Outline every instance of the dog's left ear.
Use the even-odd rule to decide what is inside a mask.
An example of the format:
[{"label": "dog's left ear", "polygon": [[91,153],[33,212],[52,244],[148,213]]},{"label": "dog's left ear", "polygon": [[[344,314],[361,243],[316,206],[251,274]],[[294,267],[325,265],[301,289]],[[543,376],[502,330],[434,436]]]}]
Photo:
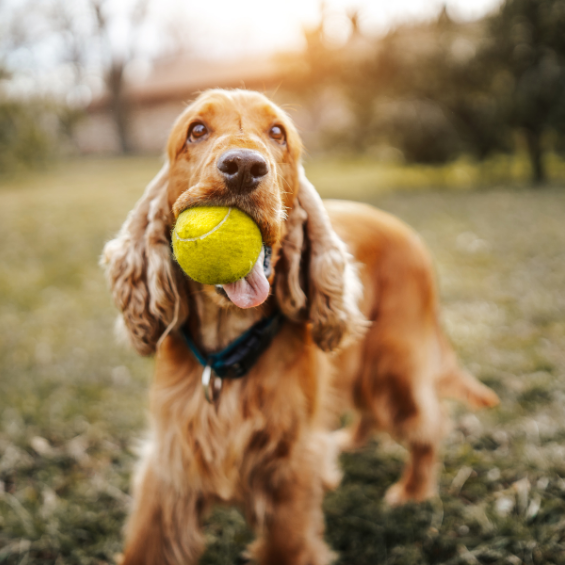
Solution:
[{"label": "dog's left ear", "polygon": [[284,275],[278,278],[276,292],[280,307],[284,314],[295,320],[306,319],[312,323],[312,333],[314,341],[323,351],[334,351],[349,338],[356,338],[362,335],[368,323],[359,310],[358,303],[362,294],[362,286],[358,276],[352,255],[348,252],[345,244],[335,232],[319,195],[300,166],[298,197],[289,215],[287,234],[282,244],[281,257]]}]

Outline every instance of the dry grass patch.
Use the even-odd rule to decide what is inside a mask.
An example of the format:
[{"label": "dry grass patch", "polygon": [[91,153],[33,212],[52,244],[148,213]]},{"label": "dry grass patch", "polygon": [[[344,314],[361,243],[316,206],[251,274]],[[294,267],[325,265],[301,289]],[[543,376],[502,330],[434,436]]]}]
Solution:
[{"label": "dry grass patch", "polygon": [[[565,190],[494,189],[480,192],[435,190],[387,194],[370,180],[375,168],[357,188],[344,186],[343,195],[366,200],[400,216],[420,232],[434,254],[441,288],[444,322],[465,365],[499,393],[503,404],[497,409],[472,415],[454,405],[454,428],[445,445],[440,497],[428,503],[391,510],[383,506],[382,495],[401,470],[404,450],[383,437],[362,452],[342,457],[346,476],[341,488],[326,497],[327,538],[345,564],[534,564],[565,563],[565,420],[562,413],[565,396]],[[52,171],[15,180],[0,188],[0,506],[0,564],[110,564],[121,548],[121,530],[129,503],[129,485],[137,442],[145,434],[147,390],[153,364],[116,345],[113,335],[114,311],[97,261],[104,242],[113,235],[159,165],[157,158],[76,162]],[[216,509],[205,527],[210,545],[202,564],[235,563],[250,535],[240,514],[234,509]],[[335,197],[337,188],[316,171],[320,192]],[[350,170],[338,168],[331,178],[350,179]]]}]

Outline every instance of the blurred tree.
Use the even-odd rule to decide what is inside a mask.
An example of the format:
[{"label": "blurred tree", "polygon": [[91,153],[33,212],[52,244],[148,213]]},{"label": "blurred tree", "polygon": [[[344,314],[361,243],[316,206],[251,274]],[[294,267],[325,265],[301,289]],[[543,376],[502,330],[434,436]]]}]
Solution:
[{"label": "blurred tree", "polygon": [[524,131],[531,163],[533,180],[537,184],[545,182],[547,174],[543,157],[544,147],[544,134],[553,129],[559,134],[565,133],[565,0],[506,0],[498,13],[492,20],[490,30],[490,44],[484,53],[490,63],[492,86],[502,104],[506,106],[510,124]]},{"label": "blurred tree", "polygon": [[[84,83],[86,71],[94,58],[102,76],[109,99],[110,114],[114,123],[121,151],[126,154],[131,152],[129,106],[125,94],[125,72],[127,65],[139,55],[140,47],[140,39],[148,12],[148,0],[135,0],[125,5],[124,11],[116,11],[116,3],[109,0],[87,0],[83,7],[89,16],[90,25],[86,24],[77,14],[77,6],[63,0],[59,0],[51,14],[52,26],[64,37],[64,59],[70,62],[75,70],[76,83]],[[119,36],[116,32],[117,27],[121,28]]]},{"label": "blurred tree", "polygon": [[485,20],[463,24],[458,24],[452,21],[444,8],[435,24],[435,35],[438,47],[423,60],[423,69],[431,79],[425,78],[429,86],[426,95],[440,106],[448,116],[460,140],[460,149],[472,155],[480,161],[497,152],[510,151],[512,137],[504,107],[497,98],[489,81],[484,80],[490,63],[483,53],[488,27]]},{"label": "blurred tree", "polygon": [[363,38],[358,26],[359,14],[351,16],[352,35],[342,48],[330,48],[324,40],[323,13],[319,27],[305,32],[307,48],[286,86],[299,93],[319,112],[328,89],[338,90],[346,101],[354,121],[328,138],[331,143],[362,151],[373,145],[388,144],[400,149],[409,162],[443,163],[465,151],[481,161],[494,153],[513,151],[514,145],[513,129],[524,131],[532,169],[533,182],[544,182],[546,175],[543,157],[545,133],[552,131],[556,147],[565,150],[565,0],[506,0],[497,14],[475,22],[459,23],[452,21],[444,7],[435,22],[398,27],[381,38]]},{"label": "blurred tree", "polygon": [[[157,4],[151,0],[130,0],[123,2],[108,0],[19,0],[15,2],[0,2],[0,62],[4,61],[7,69],[13,71],[13,79],[9,89],[13,96],[21,98],[21,90],[25,91],[24,97],[47,94],[68,106],[68,111],[60,114],[62,128],[70,133],[93,94],[98,95],[103,88],[122,153],[132,152],[130,128],[130,104],[127,100],[126,86],[129,67],[139,60],[147,60],[159,54],[186,48],[186,34],[174,33],[181,25],[186,32],[185,13],[180,9],[176,11],[174,23],[159,13]],[[149,14],[149,7],[155,8],[154,13]]]},{"label": "blurred tree", "polygon": [[334,146],[348,147],[359,153],[372,146],[391,145],[401,150],[406,160],[413,162],[442,163],[451,160],[464,151],[481,160],[496,151],[509,150],[511,137],[503,107],[484,79],[484,60],[480,55],[479,45],[486,33],[486,23],[458,24],[452,22],[444,8],[435,22],[417,25],[399,26],[382,38],[365,38],[358,27],[359,13],[349,14],[352,31],[348,43],[337,49],[328,46],[323,37],[323,17],[318,28],[304,32],[307,46],[304,56],[285,85],[305,98],[316,113],[323,106],[321,102],[329,89],[339,90],[349,109],[354,123],[334,132],[327,140]]},{"label": "blurred tree", "polygon": [[361,124],[360,129],[369,139],[380,132],[400,148],[408,160],[431,163],[441,163],[454,158],[463,151],[481,160],[494,152],[510,150],[510,134],[504,109],[484,79],[486,59],[482,57],[480,46],[485,36],[485,23],[458,24],[453,22],[444,8],[435,22],[414,26],[400,26],[375,44],[374,56],[368,59],[358,68],[348,69],[345,83]]},{"label": "blurred tree", "polygon": [[24,23],[24,11],[17,8],[9,12],[5,3],[0,3],[0,175],[10,174],[20,170],[44,165],[57,154],[60,143],[60,133],[58,117],[61,107],[42,95],[15,96],[9,93],[8,86],[17,74],[7,66],[7,53],[22,49],[26,44],[27,34]]},{"label": "blurred tree", "polygon": [[128,111],[129,105],[124,95],[125,78],[124,73],[126,66],[136,55],[137,42],[140,31],[147,14],[148,0],[137,0],[131,5],[127,19],[129,24],[130,36],[129,41],[119,50],[115,48],[110,35],[111,18],[108,6],[112,5],[112,0],[89,0],[96,17],[96,31],[102,51],[102,59],[104,63],[104,79],[110,98],[111,113],[116,127],[122,152],[131,153],[131,145],[129,137],[129,116]]},{"label": "blurred tree", "polygon": [[0,93],[0,175],[10,174],[20,170],[44,166],[57,155],[61,140],[58,122],[58,113],[60,109],[57,105],[49,101],[39,98],[24,100],[15,100],[7,98]]}]

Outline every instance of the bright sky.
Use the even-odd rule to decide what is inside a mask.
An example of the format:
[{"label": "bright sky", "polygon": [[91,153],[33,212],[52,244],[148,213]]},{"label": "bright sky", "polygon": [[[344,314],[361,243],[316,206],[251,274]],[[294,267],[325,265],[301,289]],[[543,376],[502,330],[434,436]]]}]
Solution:
[{"label": "bright sky", "polygon": [[[205,43],[212,52],[220,54],[238,51],[271,51],[276,49],[300,47],[302,39],[301,26],[315,26],[319,20],[320,0],[206,0],[197,2],[185,0],[182,4],[185,11],[195,27],[194,38],[196,43]],[[436,16],[445,3],[452,18],[460,20],[476,19],[500,5],[500,0],[326,0],[326,10],[328,18],[328,30],[337,42],[348,35],[348,23],[344,15],[348,10],[358,9],[361,16],[361,27],[364,32],[371,33],[385,32],[399,22],[429,19]]]},{"label": "bright sky", "polygon": [[[132,8],[140,0],[108,0],[104,5],[111,23],[110,34],[113,53],[130,52],[133,44],[137,59],[129,66],[130,77],[143,75],[149,68],[148,60],[159,53],[175,51],[180,47],[188,48],[198,55],[208,57],[235,57],[247,54],[269,54],[278,50],[300,49],[303,45],[303,27],[316,27],[320,20],[320,0],[150,0],[148,18],[141,34],[133,43],[129,17]],[[38,4],[31,0],[0,0],[0,60],[4,54],[8,67],[17,72],[9,85],[13,94],[43,91],[66,95],[69,100],[88,100],[92,93],[100,92],[103,86],[99,63],[103,52],[92,40],[86,42],[90,51],[89,65],[85,71],[88,85],[76,85],[72,66],[64,47],[67,36],[60,33],[45,34],[45,14],[54,13],[63,5],[77,32],[77,37],[88,37],[87,29],[92,28],[92,12],[89,0],[46,0]],[[350,31],[350,23],[345,14],[358,9],[361,31],[369,35],[382,34],[399,23],[425,20],[437,17],[443,5],[447,6],[448,13],[456,20],[476,19],[495,9],[502,0],[325,0],[325,35],[338,44],[346,40]],[[18,16],[20,22],[24,21],[31,37],[38,37],[37,43],[10,49],[9,40],[2,40],[2,33],[10,14]],[[28,10],[31,5],[43,6],[43,10]]]}]

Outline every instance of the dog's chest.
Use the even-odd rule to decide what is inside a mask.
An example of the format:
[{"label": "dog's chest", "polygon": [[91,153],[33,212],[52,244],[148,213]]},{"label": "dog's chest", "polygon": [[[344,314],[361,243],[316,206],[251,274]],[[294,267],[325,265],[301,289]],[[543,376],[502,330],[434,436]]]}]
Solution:
[{"label": "dog's chest", "polygon": [[[161,468],[170,475],[169,479],[182,490],[190,487],[227,501],[237,501],[237,493],[242,492],[242,485],[249,483],[249,474],[268,462],[280,441],[280,435],[288,436],[284,429],[275,430],[269,421],[268,415],[259,410],[248,411],[242,384],[234,381],[223,388],[219,404],[209,404],[200,396],[201,390],[193,391],[194,395],[191,399],[186,398],[184,418],[172,426],[169,421],[157,427],[154,446]],[[177,396],[178,406],[183,405],[182,398]]]}]

